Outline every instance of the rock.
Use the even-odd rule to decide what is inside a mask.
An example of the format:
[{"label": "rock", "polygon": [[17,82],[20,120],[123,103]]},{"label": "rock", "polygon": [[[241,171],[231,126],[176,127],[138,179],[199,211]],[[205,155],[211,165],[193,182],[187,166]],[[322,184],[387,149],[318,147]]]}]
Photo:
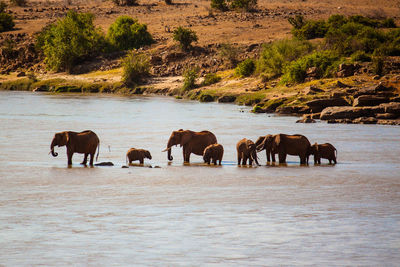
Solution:
[{"label": "rock", "polygon": [[375,75],[375,77],[374,75],[372,79],[375,80],[379,80],[381,77],[379,75]]},{"label": "rock", "polygon": [[340,81],[337,81],[336,84],[337,87],[342,88],[351,88],[352,86],[345,84]]},{"label": "rock", "polygon": [[396,90],[396,88],[389,86],[389,87],[384,85],[382,82],[380,83],[376,86],[375,87],[375,91],[378,92],[391,92]]},{"label": "rock", "polygon": [[306,95],[312,95],[316,94],[320,92],[324,92],[325,91],[317,87],[312,85],[313,86],[306,87],[303,92]]},{"label": "rock", "polygon": [[178,52],[172,52],[170,53],[164,54],[162,57],[162,61],[165,63],[167,63],[175,61],[184,57],[185,55],[184,53]]},{"label": "rock", "polygon": [[395,102],[392,102],[388,103],[380,104],[379,107],[383,108],[384,112],[387,113],[392,113],[398,115],[400,115],[400,103]]},{"label": "rock", "polygon": [[221,103],[231,103],[235,101],[236,100],[236,96],[228,95],[223,95],[225,96],[220,96],[222,97],[218,98],[218,102]]},{"label": "rock", "polygon": [[353,105],[353,106],[357,107],[366,106],[373,106],[378,105],[382,103],[386,103],[390,101],[390,100],[385,97],[376,96],[372,95],[361,95],[354,100]]},{"label": "rock", "polygon": [[124,165],[120,168],[130,168],[128,166]]},{"label": "rock", "polygon": [[158,65],[162,64],[163,60],[162,57],[161,57],[157,55],[152,55],[150,58],[150,63],[153,65]]},{"label": "rock", "polygon": [[399,115],[392,113],[379,113],[374,116],[378,119],[395,119],[399,117]]},{"label": "rock", "polygon": [[318,74],[318,70],[317,67],[311,67],[306,70],[306,81],[308,81],[312,80],[316,78]]},{"label": "rock", "polygon": [[390,99],[390,102],[400,102],[400,97],[398,96],[396,97],[394,97]]},{"label": "rock", "polygon": [[356,119],[355,120],[354,118],[353,123],[358,124],[376,124],[378,120],[376,118],[372,117],[361,117]]},{"label": "rock", "polygon": [[26,76],[25,72],[21,71],[22,72],[17,73],[17,77],[22,77]]},{"label": "rock", "polygon": [[33,92],[45,92],[49,91],[49,87],[46,85],[43,85],[39,86],[33,89]]},{"label": "rock", "polygon": [[386,125],[400,125],[400,120],[379,120],[378,119],[377,124]]},{"label": "rock", "polygon": [[212,102],[214,101],[214,97],[208,94],[204,94],[200,95],[200,99],[199,97],[200,102]]},{"label": "rock", "polygon": [[304,119],[297,120],[296,123],[314,123],[317,122],[313,119],[309,118],[302,118]]},{"label": "rock", "polygon": [[355,72],[359,67],[359,65],[350,64],[346,64],[344,63],[339,65],[339,70],[336,75],[338,77],[346,77],[353,76]]},{"label": "rock", "polygon": [[115,165],[111,162],[102,162],[94,164],[96,166],[113,166]]},{"label": "rock", "polygon": [[351,124],[354,122],[350,119],[330,119],[326,121],[328,122],[326,123],[330,124],[343,123],[347,124]]},{"label": "rock", "polygon": [[331,98],[336,98],[343,97],[348,95],[348,93],[344,91],[334,91],[336,92],[331,92],[330,97]]},{"label": "rock", "polygon": [[362,110],[362,108],[358,107],[326,107],[321,113],[320,119],[322,120],[339,119],[354,119],[362,116],[363,115]]},{"label": "rock", "polygon": [[312,112],[320,112],[325,108],[329,107],[344,106],[350,106],[350,104],[342,97],[338,97],[340,98],[319,99],[313,100],[306,103],[307,106],[311,108]]}]

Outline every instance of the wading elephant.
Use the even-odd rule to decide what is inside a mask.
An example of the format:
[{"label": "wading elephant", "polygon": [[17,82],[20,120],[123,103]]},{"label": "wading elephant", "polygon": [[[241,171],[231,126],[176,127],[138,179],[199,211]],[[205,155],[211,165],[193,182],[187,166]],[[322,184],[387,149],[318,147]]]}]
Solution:
[{"label": "wading elephant", "polygon": [[335,147],[331,144],[330,143],[320,144],[315,143],[315,144],[311,146],[310,153],[310,154],[314,155],[314,164],[321,164],[321,158],[324,158],[329,160],[329,164],[333,163],[331,162],[333,161],[336,165],[337,161],[337,151]]},{"label": "wading elephant", "polygon": [[252,141],[248,139],[244,138],[238,142],[236,146],[237,150],[238,165],[240,165],[242,161],[242,165],[246,165],[247,164],[247,160],[249,160],[249,165],[252,165],[253,161],[254,160],[258,166],[259,164],[257,159],[256,146],[253,141]]},{"label": "wading elephant", "polygon": [[215,165],[217,165],[217,161],[219,161],[219,165],[221,165],[221,163],[223,156],[224,150],[222,145],[220,144],[213,144],[206,147],[203,154],[203,158],[205,163],[210,164],[211,160],[214,164]]},{"label": "wading elephant", "polygon": [[97,162],[100,146],[99,138],[93,131],[87,130],[79,133],[77,132],[67,131],[56,133],[51,143],[51,151],[52,156],[57,157],[58,153],[54,152],[54,146],[59,146],[57,147],[66,146],[67,151],[68,165],[72,165],[72,157],[74,153],[80,153],[84,154],[84,158],[82,164],[86,165],[88,155],[90,155],[90,165],[93,166],[93,162],[95,153],[97,148],[98,148],[96,159]]},{"label": "wading elephant", "polygon": [[169,151],[167,156],[169,161],[173,161],[173,157],[171,155],[171,147],[179,144],[183,149],[183,154],[184,162],[189,162],[191,153],[202,156],[205,148],[211,144],[216,144],[217,140],[214,134],[209,131],[194,132],[194,131],[180,129],[177,131],[173,131],[167,143],[167,148],[162,152]]},{"label": "wading elephant", "polygon": [[266,154],[267,162],[270,162],[271,160],[271,155],[272,157],[273,162],[275,162],[275,154],[272,153],[272,141],[273,135],[267,134],[269,135],[264,136],[260,136],[255,143],[257,148],[257,152],[260,152],[265,149],[266,150]]},{"label": "wading elephant", "polygon": [[138,160],[142,165],[144,162],[144,158],[152,159],[152,157],[149,151],[147,150],[142,149],[130,148],[127,153],[126,156],[126,162],[130,164],[134,161]]},{"label": "wading elephant", "polygon": [[269,138],[265,138],[263,143],[257,147],[260,149],[270,147],[271,151],[272,158],[272,162],[275,162],[275,154],[278,154],[279,158],[279,163],[286,163],[286,156],[289,155],[300,156],[300,164],[308,164],[309,157],[311,145],[309,141],[305,136],[296,134],[296,135],[277,134]]}]

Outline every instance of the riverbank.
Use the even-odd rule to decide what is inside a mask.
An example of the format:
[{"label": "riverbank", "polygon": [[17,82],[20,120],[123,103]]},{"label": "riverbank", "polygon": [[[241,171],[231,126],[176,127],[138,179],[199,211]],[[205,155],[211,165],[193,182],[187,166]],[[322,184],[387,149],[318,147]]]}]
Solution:
[{"label": "riverbank", "polygon": [[252,106],[255,113],[275,113],[287,115],[304,116],[299,122],[311,123],[318,119],[332,123],[351,123],[400,125],[400,75],[388,75],[381,77],[364,74],[348,77],[313,80],[305,83],[289,86],[280,84],[278,80],[264,81],[257,77],[239,78],[235,75],[233,70],[222,71],[217,73],[221,78],[220,82],[207,86],[200,86],[201,80],[197,81],[198,87],[185,93],[181,90],[183,82],[183,76],[157,77],[150,78],[144,85],[133,88],[125,87],[121,81],[122,68],[117,68],[112,70],[91,72],[86,74],[74,75],[63,73],[29,74],[21,73],[12,73],[8,75],[0,75],[0,90],[18,90],[38,92],[67,93],[104,93],[130,95],[164,95],[206,102],[233,103],[240,105]]}]

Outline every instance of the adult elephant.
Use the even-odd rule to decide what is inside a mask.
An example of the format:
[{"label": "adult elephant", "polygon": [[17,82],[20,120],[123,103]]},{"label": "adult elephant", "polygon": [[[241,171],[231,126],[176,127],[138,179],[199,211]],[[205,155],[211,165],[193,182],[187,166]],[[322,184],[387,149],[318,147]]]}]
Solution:
[{"label": "adult elephant", "polygon": [[257,152],[260,152],[265,149],[266,151],[267,162],[271,162],[271,156],[274,163],[275,161],[275,154],[272,153],[272,141],[273,135],[269,134],[265,136],[260,136],[257,140],[255,144],[257,148]]},{"label": "adult elephant", "polygon": [[54,146],[62,147],[60,146],[66,146],[68,161],[68,165],[72,165],[72,157],[74,153],[80,153],[84,154],[84,158],[82,164],[86,165],[88,155],[90,155],[90,165],[93,166],[93,162],[95,153],[97,148],[98,148],[96,159],[97,162],[100,146],[99,138],[93,131],[87,130],[82,132],[76,132],[68,131],[60,132],[55,134],[50,147],[52,156],[57,157],[58,153],[54,152]]},{"label": "adult elephant", "polygon": [[259,151],[270,148],[273,163],[275,160],[275,154],[278,154],[279,158],[279,163],[286,163],[286,156],[289,155],[300,156],[300,164],[308,164],[308,161],[310,153],[311,145],[309,141],[305,136],[297,134],[295,135],[278,134],[271,137],[264,138],[264,140],[257,148]]},{"label": "adult elephant", "polygon": [[216,144],[217,140],[215,136],[212,132],[208,131],[195,132],[190,130],[186,130],[180,129],[172,132],[167,144],[167,148],[162,152],[169,151],[167,156],[169,161],[173,160],[171,153],[171,147],[179,144],[183,149],[183,154],[184,162],[190,162],[190,154],[193,153],[197,155],[203,155],[204,149],[208,146],[212,144]]}]

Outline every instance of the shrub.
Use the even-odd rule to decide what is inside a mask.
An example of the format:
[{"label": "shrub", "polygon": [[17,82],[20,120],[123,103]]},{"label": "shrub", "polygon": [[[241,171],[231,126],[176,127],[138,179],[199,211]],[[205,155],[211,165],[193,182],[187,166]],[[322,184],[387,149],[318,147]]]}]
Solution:
[{"label": "shrub", "polygon": [[223,11],[226,11],[228,8],[226,1],[227,0],[211,0],[211,8],[216,9]]},{"label": "shrub", "polygon": [[380,22],[380,27],[385,28],[396,28],[397,26],[393,18],[388,18],[384,19],[384,20]]},{"label": "shrub", "polygon": [[165,0],[165,2],[167,5],[171,5],[172,4],[172,0]]},{"label": "shrub", "polygon": [[9,14],[3,12],[1,13],[0,14],[0,32],[8,31],[13,29],[15,25],[14,20],[13,22],[13,17]]},{"label": "shrub", "polygon": [[257,62],[257,73],[267,73],[273,76],[278,76],[282,74],[284,69],[287,64],[296,59],[310,52],[312,48],[311,42],[306,41],[302,41],[294,39],[284,39],[265,45]]},{"label": "shrub", "polygon": [[255,8],[257,4],[257,0],[230,0],[231,4],[231,8],[236,9],[243,9],[247,11],[251,10]]},{"label": "shrub", "polygon": [[348,21],[348,20],[345,16],[337,14],[335,15],[331,15],[328,19],[328,21],[329,27],[338,28],[347,23]]},{"label": "shrub", "polygon": [[188,51],[191,47],[192,42],[197,42],[198,40],[198,38],[195,32],[192,30],[186,28],[180,27],[179,27],[173,31],[173,40],[178,41],[180,46],[184,51]]},{"label": "shrub", "polygon": [[374,74],[381,76],[384,74],[384,69],[385,59],[384,57],[379,55],[380,56],[374,56],[372,59],[372,70]]},{"label": "shrub", "polygon": [[121,6],[131,6],[138,5],[137,0],[111,0],[115,3],[114,4]]},{"label": "shrub", "polygon": [[17,6],[26,6],[27,2],[26,0],[10,0],[10,3]]},{"label": "shrub", "polygon": [[45,61],[49,68],[58,71],[64,70],[71,71],[73,66],[89,57],[96,55],[104,49],[105,45],[105,40],[104,35],[101,30],[93,25],[94,16],[89,13],[78,13],[74,11],[69,11],[64,19],[60,20],[55,23],[48,26],[43,31],[38,37],[37,42],[37,47],[42,50],[45,56]]},{"label": "shrub", "polygon": [[122,63],[123,69],[122,82],[127,86],[134,86],[140,84],[145,78],[149,76],[150,70],[150,61],[148,56],[144,54],[134,51],[130,51],[124,59]]},{"label": "shrub", "polygon": [[0,13],[2,13],[6,11],[7,5],[5,2],[1,1],[0,2]]},{"label": "shrub", "polygon": [[243,77],[247,77],[253,74],[255,70],[255,61],[252,59],[247,59],[242,62],[238,64],[238,65],[235,69],[235,73],[240,76]]},{"label": "shrub", "polygon": [[306,40],[317,38],[320,38],[324,37],[328,30],[328,26],[324,20],[320,20],[314,21],[310,20],[305,23],[302,27],[298,29],[294,28],[292,29],[292,33],[296,38]]},{"label": "shrub", "polygon": [[231,44],[229,43],[224,43],[220,45],[219,51],[219,55],[223,58],[228,60],[231,66],[232,67],[236,67],[238,60],[239,49]]},{"label": "shrub", "polygon": [[288,18],[288,22],[292,25],[294,29],[300,29],[304,26],[306,22],[303,16],[301,15],[297,15],[294,17],[290,17]]},{"label": "shrub", "polygon": [[327,50],[328,51],[316,52],[302,57],[288,65],[284,72],[283,82],[293,82],[297,83],[304,82],[306,77],[307,69],[314,67],[317,69],[316,78],[329,77],[339,64],[340,57],[331,51]]},{"label": "shrub", "polygon": [[354,62],[370,62],[371,60],[371,56],[370,56],[363,51],[357,51],[351,55],[351,60]]},{"label": "shrub", "polygon": [[154,42],[154,41],[151,35],[147,30],[147,26],[145,24],[141,24],[136,20],[128,16],[119,16],[116,20],[110,27],[107,35],[107,39],[112,46],[116,49],[121,50],[125,50],[135,48],[139,48],[143,46],[148,45]]},{"label": "shrub", "polygon": [[349,22],[352,22],[366,26],[374,27],[378,27],[380,24],[378,20],[373,19],[359,15],[354,15],[349,17]]},{"label": "shrub", "polygon": [[182,88],[183,92],[188,91],[192,89],[196,88],[196,86],[195,82],[198,76],[198,68],[190,68],[192,69],[188,69],[183,73],[184,79],[184,83]]},{"label": "shrub", "polygon": [[206,86],[217,83],[220,81],[221,81],[221,77],[214,73],[207,73],[202,83],[203,86]]}]

